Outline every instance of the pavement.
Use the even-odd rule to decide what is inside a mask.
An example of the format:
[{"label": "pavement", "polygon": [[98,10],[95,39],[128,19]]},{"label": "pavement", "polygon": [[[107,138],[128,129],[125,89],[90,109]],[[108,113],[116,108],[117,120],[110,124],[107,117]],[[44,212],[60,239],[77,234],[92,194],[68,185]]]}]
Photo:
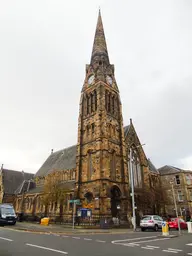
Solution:
[{"label": "pavement", "polygon": [[16,225],[12,226],[6,226],[3,228],[7,229],[16,230],[20,230],[29,232],[40,233],[45,233],[64,234],[84,233],[90,234],[91,233],[103,234],[104,233],[112,233],[114,234],[119,233],[123,234],[129,232],[134,232],[130,229],[120,228],[108,229],[100,229],[84,228],[76,226],[75,227],[74,229],[70,226],[63,225],[51,224],[47,226],[41,225],[39,223],[21,222],[17,222]]},{"label": "pavement", "polygon": [[83,233],[75,234],[40,233],[26,232],[21,230],[11,229],[4,227],[0,227],[0,256],[18,256],[22,255],[33,256],[55,256],[59,255],[84,256],[114,256],[119,255],[123,256],[127,255],[148,256],[152,255],[161,256],[167,256],[175,254],[179,256],[192,255],[192,235],[183,231],[181,236],[177,236],[178,232],[176,231],[171,232],[171,237],[162,237],[160,232],[146,231],[148,232],[139,232],[115,233],[87,234]]}]

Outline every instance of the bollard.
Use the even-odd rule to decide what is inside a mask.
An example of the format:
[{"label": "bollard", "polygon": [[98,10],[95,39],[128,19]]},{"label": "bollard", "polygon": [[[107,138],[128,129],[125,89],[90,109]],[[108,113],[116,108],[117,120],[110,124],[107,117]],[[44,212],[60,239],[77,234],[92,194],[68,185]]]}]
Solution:
[{"label": "bollard", "polygon": [[165,221],[163,221],[162,224],[162,235],[165,236],[169,236],[169,227],[167,222]]},{"label": "bollard", "polygon": [[188,233],[192,233],[192,222],[187,222],[188,232]]},{"label": "bollard", "polygon": [[43,225],[48,226],[49,224],[49,220],[51,219],[47,218],[42,218],[40,224]]}]

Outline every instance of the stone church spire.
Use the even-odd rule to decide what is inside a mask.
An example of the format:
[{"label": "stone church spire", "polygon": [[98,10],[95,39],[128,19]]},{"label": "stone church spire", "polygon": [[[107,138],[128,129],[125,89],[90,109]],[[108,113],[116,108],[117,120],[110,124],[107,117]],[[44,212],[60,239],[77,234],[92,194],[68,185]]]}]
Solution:
[{"label": "stone church spire", "polygon": [[107,58],[108,64],[109,62],[109,58],[108,54],[106,41],[104,31],[102,20],[101,13],[100,9],[99,11],[97,23],[95,34],[93,46],[91,60],[91,65],[95,56],[105,56]]}]

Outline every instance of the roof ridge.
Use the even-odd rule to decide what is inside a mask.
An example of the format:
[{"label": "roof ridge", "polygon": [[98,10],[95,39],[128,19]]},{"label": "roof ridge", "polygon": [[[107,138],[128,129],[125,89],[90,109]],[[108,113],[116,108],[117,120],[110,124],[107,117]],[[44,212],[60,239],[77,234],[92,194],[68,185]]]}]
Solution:
[{"label": "roof ridge", "polygon": [[64,148],[56,151],[51,154],[52,155],[59,153],[65,150],[69,150],[68,149],[78,146],[77,145],[76,143],[75,145]]}]

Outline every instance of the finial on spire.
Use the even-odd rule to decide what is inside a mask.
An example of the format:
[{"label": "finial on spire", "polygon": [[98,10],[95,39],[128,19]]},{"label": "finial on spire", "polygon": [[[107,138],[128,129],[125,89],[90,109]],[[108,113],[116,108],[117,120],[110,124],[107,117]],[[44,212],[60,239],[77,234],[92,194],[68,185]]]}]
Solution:
[{"label": "finial on spire", "polygon": [[95,35],[94,40],[92,52],[91,61],[97,55],[102,56],[100,55],[105,55],[109,61],[108,53],[107,48],[105,37],[103,25],[101,15],[101,10],[99,6],[99,10],[97,23]]}]

